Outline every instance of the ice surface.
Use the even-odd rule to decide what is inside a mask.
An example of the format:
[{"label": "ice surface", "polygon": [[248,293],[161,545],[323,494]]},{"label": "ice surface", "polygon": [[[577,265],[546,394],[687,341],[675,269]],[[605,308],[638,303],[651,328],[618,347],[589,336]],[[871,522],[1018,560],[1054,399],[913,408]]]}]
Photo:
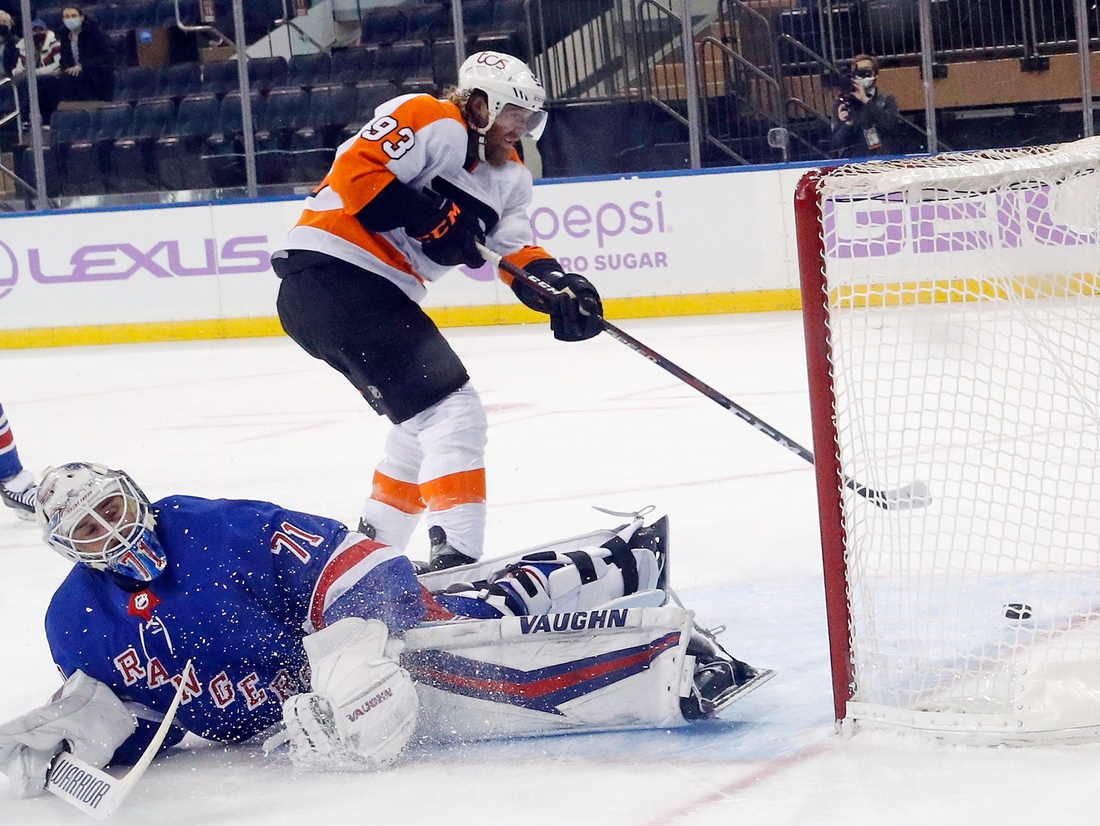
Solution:
[{"label": "ice surface", "polygon": [[[813,481],[811,467],[707,399],[608,337],[578,344],[560,344],[541,326],[446,331],[488,407],[490,424],[488,553],[497,554],[615,523],[590,506],[630,511],[651,503],[672,519],[672,584],[704,624],[728,626],[720,638],[738,657],[779,670],[779,676],[729,709],[726,720],[670,731],[568,736],[413,750],[401,766],[378,774],[306,775],[255,748],[199,745],[155,762],[113,824],[510,824],[564,826],[571,824],[962,824],[1051,820],[1071,824],[1095,820],[1094,783],[1100,768],[1100,745],[1007,749],[948,747],[870,732],[846,740],[834,735]],[[35,470],[70,460],[95,460],[128,470],[154,499],[173,493],[266,499],[354,522],[387,429],[340,376],[284,339],[5,351],[0,389],[25,464]],[[620,323],[630,333],[800,443],[811,445],[799,315],[778,313]],[[60,683],[48,655],[41,623],[47,600],[69,565],[42,545],[33,527],[0,510],[0,662],[0,721],[45,702]],[[18,801],[0,779],[0,824],[66,824],[92,821],[54,797]],[[409,550],[415,556],[427,553],[422,529]]]}]

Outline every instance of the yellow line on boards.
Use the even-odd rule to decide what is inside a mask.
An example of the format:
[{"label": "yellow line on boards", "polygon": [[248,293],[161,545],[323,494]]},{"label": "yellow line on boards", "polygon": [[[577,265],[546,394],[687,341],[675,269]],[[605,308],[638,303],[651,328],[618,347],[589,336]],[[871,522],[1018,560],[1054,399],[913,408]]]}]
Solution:
[{"label": "yellow line on boards", "polygon": [[949,303],[992,300],[1057,298],[1100,295],[1100,278],[1094,273],[1075,273],[1046,276],[1012,276],[1001,279],[975,278],[947,279],[892,283],[842,285],[829,290],[830,306],[841,309],[855,309],[937,303]]},{"label": "yellow line on boards", "polygon": [[[0,349],[9,349],[263,337],[284,335],[279,320],[274,317],[244,318],[0,330]],[[801,309],[798,290],[768,290],[764,291],[605,299],[605,314],[609,320],[791,310]],[[487,326],[535,323],[547,324],[547,317],[516,303],[507,305],[425,308],[425,312],[441,327]]]}]

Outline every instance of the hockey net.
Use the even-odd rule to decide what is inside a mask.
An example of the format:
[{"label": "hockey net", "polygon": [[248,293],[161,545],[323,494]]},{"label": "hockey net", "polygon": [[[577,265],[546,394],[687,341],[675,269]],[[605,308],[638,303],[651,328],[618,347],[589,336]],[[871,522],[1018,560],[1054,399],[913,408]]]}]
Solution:
[{"label": "hockey net", "polygon": [[[805,175],[795,197],[837,719],[1004,742],[1095,737],[1100,733],[1100,138],[1065,145],[846,165]],[[895,491],[916,481],[927,486],[929,500],[886,507],[852,489],[859,486]]]}]

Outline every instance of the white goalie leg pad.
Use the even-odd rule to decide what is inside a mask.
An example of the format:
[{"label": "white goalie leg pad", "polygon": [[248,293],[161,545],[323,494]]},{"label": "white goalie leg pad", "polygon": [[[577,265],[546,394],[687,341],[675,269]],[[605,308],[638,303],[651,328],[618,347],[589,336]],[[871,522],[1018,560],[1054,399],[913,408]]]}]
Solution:
[{"label": "white goalie leg pad", "polygon": [[306,637],[303,642],[311,667],[313,693],[290,698],[284,705],[284,718],[291,736],[291,755],[296,764],[314,767],[341,762],[364,768],[379,768],[392,762],[406,746],[415,728],[419,703],[415,688],[407,672],[385,654],[388,632],[382,621],[346,618],[321,631]]},{"label": "white goalie leg pad", "polygon": [[[660,572],[654,553],[646,549],[628,549],[621,551],[619,561],[608,548],[596,547],[562,553],[542,554],[542,558],[518,566],[494,582],[484,598],[504,613],[533,615],[588,610],[633,593],[654,589]],[[635,570],[624,574],[623,564]],[[517,602],[522,605],[523,611],[517,611]],[[505,591],[506,596],[493,591]],[[625,587],[628,580],[632,587]],[[622,554],[629,555],[624,561]]]}]

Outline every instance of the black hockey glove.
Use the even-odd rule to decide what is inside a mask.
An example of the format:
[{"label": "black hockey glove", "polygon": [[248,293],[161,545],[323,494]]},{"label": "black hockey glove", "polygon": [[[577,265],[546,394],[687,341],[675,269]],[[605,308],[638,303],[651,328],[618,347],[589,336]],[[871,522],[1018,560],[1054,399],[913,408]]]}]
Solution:
[{"label": "black hockey glove", "polygon": [[603,331],[602,314],[602,303],[595,287],[583,276],[573,273],[554,273],[559,277],[557,283],[552,285],[560,292],[553,297],[550,309],[551,325],[555,338],[562,341],[583,341],[594,337]]},{"label": "black hockey glove", "polygon": [[475,246],[475,242],[484,243],[485,235],[482,223],[471,211],[462,209],[456,202],[442,196],[436,196],[433,204],[424,216],[414,220],[404,227],[408,235],[421,243],[424,254],[433,261],[443,266],[455,266],[463,264],[475,270],[485,262]]},{"label": "black hockey glove", "polygon": [[559,263],[555,259],[547,258],[533,261],[527,265],[527,271],[560,293],[556,295],[550,295],[522,277],[513,277],[511,288],[522,303],[534,310],[551,315],[551,326],[556,339],[564,341],[580,341],[594,337],[602,331],[602,305],[598,292],[590,282],[579,274],[561,272]]}]

